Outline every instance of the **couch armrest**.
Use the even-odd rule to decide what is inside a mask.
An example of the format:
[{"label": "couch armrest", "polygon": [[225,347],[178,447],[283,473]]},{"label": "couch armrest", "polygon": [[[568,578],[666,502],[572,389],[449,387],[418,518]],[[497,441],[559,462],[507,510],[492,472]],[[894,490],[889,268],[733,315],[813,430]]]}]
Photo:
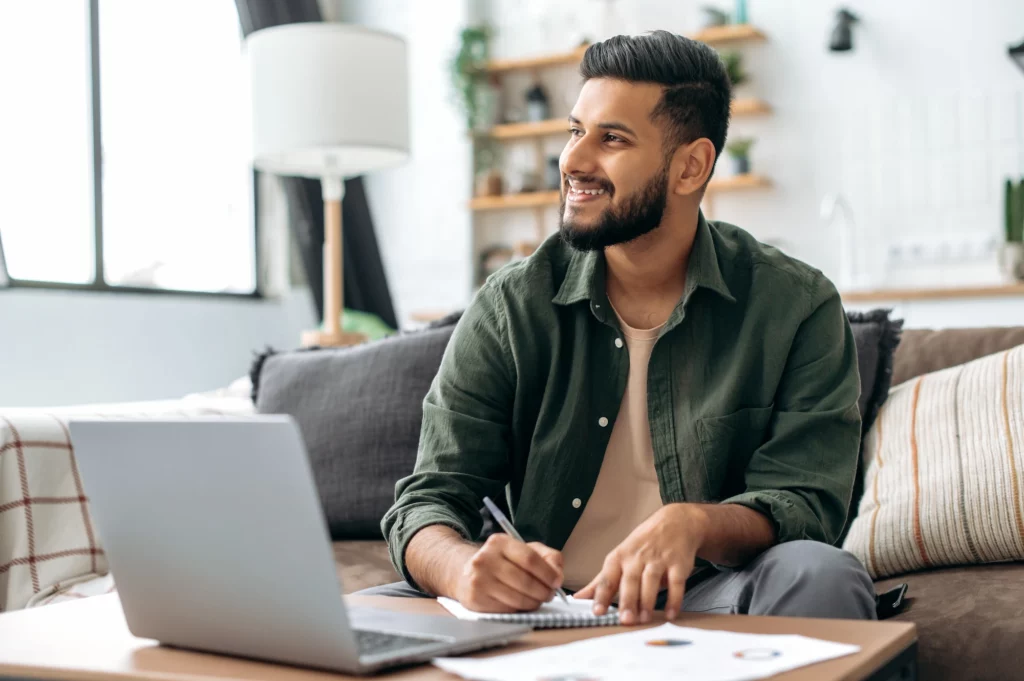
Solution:
[{"label": "couch armrest", "polygon": [[85,491],[82,486],[67,425],[69,419],[80,416],[160,416],[243,415],[255,413],[252,403],[244,398],[192,396],[181,400],[67,407],[52,409],[0,409],[0,612],[37,605],[77,583],[105,575],[108,567],[90,515]]}]

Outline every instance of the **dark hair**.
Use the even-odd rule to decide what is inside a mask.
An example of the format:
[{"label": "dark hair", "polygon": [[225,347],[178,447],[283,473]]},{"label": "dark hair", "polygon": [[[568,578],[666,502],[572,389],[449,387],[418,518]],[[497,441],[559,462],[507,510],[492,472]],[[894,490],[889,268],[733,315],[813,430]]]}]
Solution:
[{"label": "dark hair", "polygon": [[727,132],[730,113],[731,85],[725,66],[715,51],[704,44],[664,30],[659,30],[640,36],[616,36],[590,46],[585,53],[579,70],[584,81],[596,78],[611,78],[634,82],[654,83],[664,86],[662,98],[651,114],[653,120],[661,118],[667,121],[666,156],[670,156],[679,146],[703,137],[708,138],[714,146],[717,158],[721,156]]}]

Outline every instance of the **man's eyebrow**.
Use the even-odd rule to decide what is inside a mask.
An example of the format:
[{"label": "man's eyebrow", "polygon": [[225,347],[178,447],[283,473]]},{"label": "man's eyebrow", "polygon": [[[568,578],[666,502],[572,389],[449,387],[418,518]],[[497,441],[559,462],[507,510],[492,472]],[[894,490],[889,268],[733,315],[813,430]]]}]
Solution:
[{"label": "man's eyebrow", "polygon": [[[620,122],[611,121],[609,122],[602,122],[597,125],[598,128],[608,130],[617,130],[636,137],[636,133],[631,128]],[[577,125],[581,124],[580,120],[569,114],[568,119],[569,123]]]}]

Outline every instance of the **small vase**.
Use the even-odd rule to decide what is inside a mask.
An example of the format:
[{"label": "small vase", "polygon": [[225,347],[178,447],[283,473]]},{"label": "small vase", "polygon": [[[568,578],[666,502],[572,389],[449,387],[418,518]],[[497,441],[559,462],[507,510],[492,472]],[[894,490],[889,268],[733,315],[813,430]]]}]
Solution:
[{"label": "small vase", "polygon": [[1024,243],[1018,242],[1001,244],[999,255],[999,261],[1000,269],[1004,275],[1008,278],[1018,282],[1024,282]]},{"label": "small vase", "polygon": [[750,173],[750,164],[749,157],[745,156],[740,157],[733,157],[733,169],[735,175],[744,175]]},{"label": "small vase", "polygon": [[477,178],[476,195],[481,197],[486,196],[498,196],[502,194],[503,186],[503,182],[501,174],[495,171],[482,174]]}]

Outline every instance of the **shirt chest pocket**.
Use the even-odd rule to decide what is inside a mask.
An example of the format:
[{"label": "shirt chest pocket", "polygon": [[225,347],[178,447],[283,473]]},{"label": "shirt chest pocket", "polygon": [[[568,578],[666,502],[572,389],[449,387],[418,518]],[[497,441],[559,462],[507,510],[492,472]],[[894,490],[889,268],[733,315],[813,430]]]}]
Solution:
[{"label": "shirt chest pocket", "polygon": [[706,473],[710,500],[717,501],[736,495],[744,491],[744,473],[755,450],[769,438],[771,416],[774,408],[772,404],[767,407],[746,408],[724,416],[705,417],[698,421],[697,426]]}]

